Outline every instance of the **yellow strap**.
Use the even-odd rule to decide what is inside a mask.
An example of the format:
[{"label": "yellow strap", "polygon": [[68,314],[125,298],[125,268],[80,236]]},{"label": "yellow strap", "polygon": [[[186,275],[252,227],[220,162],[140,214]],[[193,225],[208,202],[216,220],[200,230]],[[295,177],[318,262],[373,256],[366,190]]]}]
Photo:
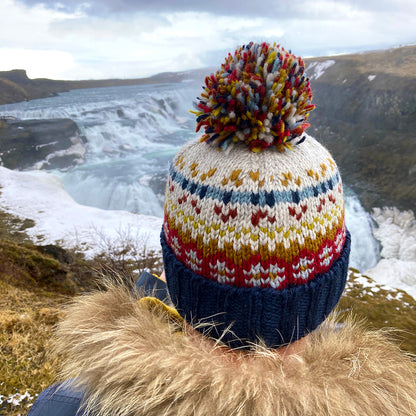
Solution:
[{"label": "yellow strap", "polygon": [[157,279],[162,281],[162,282],[166,283],[165,280],[164,280],[159,276],[153,273],[152,274],[153,276],[157,278]]},{"label": "yellow strap", "polygon": [[183,318],[179,314],[176,309],[167,305],[160,300],[155,297],[147,296],[139,299],[139,304],[147,309],[152,312],[158,315],[166,315],[170,321],[171,320],[180,325],[183,323]]}]

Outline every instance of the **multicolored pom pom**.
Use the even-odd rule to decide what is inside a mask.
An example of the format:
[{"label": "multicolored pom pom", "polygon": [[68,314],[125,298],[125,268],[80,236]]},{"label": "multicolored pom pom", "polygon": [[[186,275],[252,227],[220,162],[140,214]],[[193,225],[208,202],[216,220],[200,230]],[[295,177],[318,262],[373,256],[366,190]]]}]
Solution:
[{"label": "multicolored pom pom", "polygon": [[309,84],[309,80],[304,74],[305,65],[302,59],[286,51],[278,45],[258,44],[252,42],[237,49],[233,55],[229,54],[225,62],[217,72],[205,78],[205,85],[196,105],[198,111],[192,111],[197,117],[197,131],[204,127],[205,132],[200,141],[217,144],[220,149],[225,149],[234,143],[241,141],[246,143],[254,153],[273,146],[280,150],[291,149],[293,144],[298,144],[303,141],[302,134],[309,125],[307,121],[309,114],[315,107],[311,102],[312,94]]}]

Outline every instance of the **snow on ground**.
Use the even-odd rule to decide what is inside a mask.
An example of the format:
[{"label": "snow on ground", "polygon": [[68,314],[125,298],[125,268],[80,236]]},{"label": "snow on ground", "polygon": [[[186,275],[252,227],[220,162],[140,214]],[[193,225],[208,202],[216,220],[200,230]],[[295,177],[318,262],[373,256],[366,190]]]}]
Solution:
[{"label": "snow on ground", "polygon": [[[25,230],[35,243],[48,244],[57,242],[62,246],[70,248],[77,246],[89,257],[104,251],[109,242],[117,246],[123,238],[136,241],[140,245],[145,245],[146,249],[160,252],[159,236],[162,224],[161,218],[131,213],[125,211],[103,210],[78,204],[65,191],[61,181],[57,176],[41,171],[17,172],[0,167],[0,209],[23,219],[28,218],[35,222],[34,226]],[[373,216],[379,227],[372,231],[382,246],[380,262],[373,268],[362,272],[372,278],[378,284],[386,287],[404,290],[416,299],[416,222],[412,211],[401,212],[394,208],[374,209]]]},{"label": "snow on ground", "polygon": [[319,62],[313,62],[309,64],[306,70],[309,78],[310,80],[315,79],[317,79],[323,75],[326,69],[335,64],[335,60],[325,60],[327,61]]},{"label": "snow on ground", "polygon": [[401,212],[395,208],[375,208],[372,215],[379,227],[373,230],[374,237],[379,240],[382,246],[381,255],[382,258],[376,266],[366,271],[365,274],[373,278],[377,283],[389,285],[391,287],[403,289],[416,299],[416,220],[412,211],[405,211]]},{"label": "snow on ground", "polygon": [[67,194],[60,179],[55,175],[41,171],[35,171],[19,172],[0,167],[0,208],[5,211],[18,217],[31,219],[35,222],[35,226],[25,230],[35,243],[44,244],[51,244],[58,242],[66,248],[81,247],[83,252],[90,257],[103,251],[103,242],[119,242],[121,236],[132,238],[146,246],[146,249],[160,252],[159,236],[162,224],[162,219],[123,211],[103,210],[78,204]]},{"label": "snow on ground", "polygon": [[372,278],[362,274],[354,271],[350,271],[349,279],[346,285],[346,291],[347,291],[355,287],[353,286],[357,284],[361,284],[363,288],[360,294],[362,296],[372,296],[376,294],[382,290],[390,293],[387,295],[387,299],[390,300],[394,299],[402,301],[403,293],[404,292],[400,292],[395,288],[386,284],[382,284],[377,282]]},{"label": "snow on ground", "polygon": [[34,397],[32,396],[26,391],[24,394],[18,393],[16,393],[7,397],[2,395],[0,395],[0,405],[4,402],[10,403],[13,406],[18,406],[24,401],[32,401]]}]

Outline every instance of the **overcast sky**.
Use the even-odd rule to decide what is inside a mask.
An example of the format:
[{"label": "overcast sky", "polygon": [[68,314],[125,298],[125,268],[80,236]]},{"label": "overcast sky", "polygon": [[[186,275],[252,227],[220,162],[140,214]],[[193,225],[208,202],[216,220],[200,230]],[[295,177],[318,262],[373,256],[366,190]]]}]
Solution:
[{"label": "overcast sky", "polygon": [[321,56],[392,47],[416,42],[416,0],[266,0],[245,2],[241,0],[46,0],[0,0],[0,71],[18,68],[26,69],[30,78],[42,77],[65,79],[135,78],[167,71],[177,71],[222,64],[226,54],[250,40],[276,42],[300,56]]}]

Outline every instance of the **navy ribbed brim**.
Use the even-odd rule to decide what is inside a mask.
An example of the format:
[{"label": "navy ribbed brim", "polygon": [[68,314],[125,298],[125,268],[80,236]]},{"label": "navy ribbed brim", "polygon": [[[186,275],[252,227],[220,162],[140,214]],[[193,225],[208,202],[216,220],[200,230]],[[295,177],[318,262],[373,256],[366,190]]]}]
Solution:
[{"label": "navy ribbed brim", "polygon": [[300,339],[315,329],[323,322],[339,301],[345,286],[347,277],[351,238],[348,231],[343,249],[340,256],[326,273],[318,274],[308,283],[279,290],[268,288],[244,288],[218,283],[196,274],[177,259],[166,241],[162,230],[161,240],[166,278],[171,299],[181,316],[199,331],[223,342],[232,348],[246,348],[260,340],[269,348],[276,348]]}]

